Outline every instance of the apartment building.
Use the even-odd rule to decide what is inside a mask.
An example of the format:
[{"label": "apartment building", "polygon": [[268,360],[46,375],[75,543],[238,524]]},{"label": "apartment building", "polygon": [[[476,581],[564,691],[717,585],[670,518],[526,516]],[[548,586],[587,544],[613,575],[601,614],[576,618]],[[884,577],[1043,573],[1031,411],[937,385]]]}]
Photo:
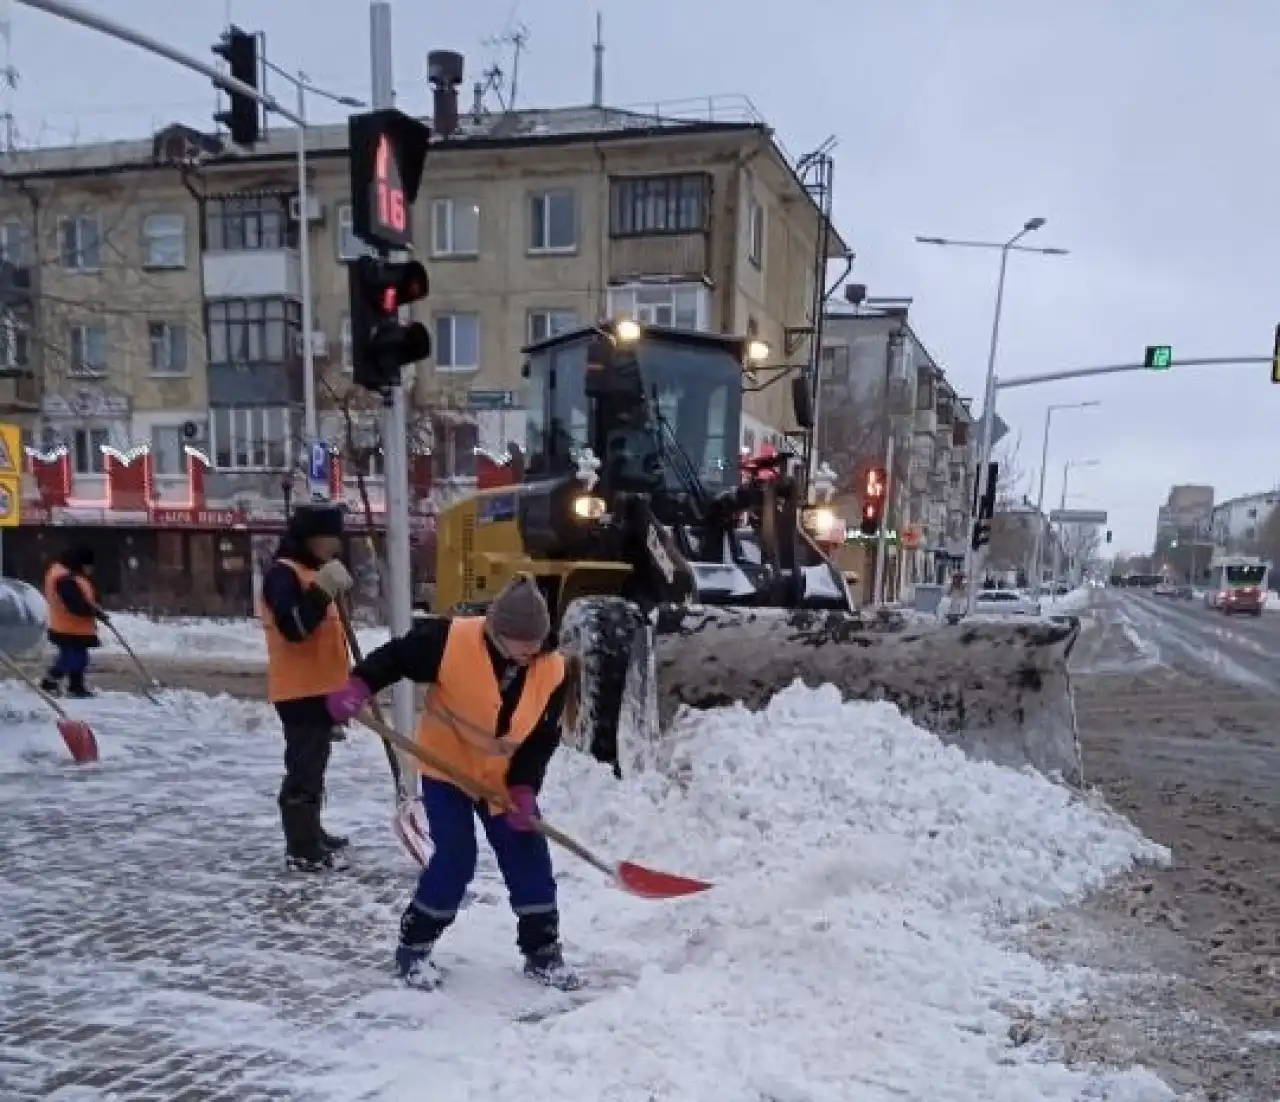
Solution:
[{"label": "apartment building", "polygon": [[1212,508],[1211,528],[1215,552],[1223,554],[1248,554],[1257,553],[1260,538],[1280,500],[1280,488],[1234,497],[1216,504]]},{"label": "apartment building", "polygon": [[[380,513],[382,492],[375,416],[366,397],[351,387],[346,265],[362,251],[351,230],[345,125],[309,131],[307,193],[298,194],[293,132],[275,133],[251,155],[229,155],[184,127],[171,127],[151,140],[43,150],[10,156],[0,178],[0,367],[29,370],[31,378],[0,377],[0,419],[19,422],[31,445],[25,528],[93,525],[129,531],[133,559],[182,573],[196,556],[211,563],[215,585],[241,594],[253,558],[230,533],[268,530],[282,521],[303,454],[304,341],[315,358],[322,435],[335,445],[338,491],[366,500]],[[434,356],[415,372],[410,413],[415,507],[428,517],[434,500],[476,485],[490,456],[525,438],[520,348],[533,339],[622,312],[652,323],[756,335],[790,363],[806,363],[821,210],[762,120],[715,122],[587,108],[474,116],[430,151],[414,215],[417,248],[430,272],[433,293],[414,312],[433,330]],[[793,425],[785,386],[746,395],[745,441],[778,437]],[[303,335],[300,236],[310,245],[314,330]],[[202,532],[200,552],[185,538],[157,551],[155,530]],[[119,490],[141,468],[142,498]],[[842,255],[848,247],[832,234],[828,251]],[[40,532],[40,556],[56,540]]]},{"label": "apartment building", "polygon": [[[889,470],[886,522],[888,529],[886,575],[890,596],[915,583],[940,581],[963,564],[966,502],[975,465],[973,419],[968,400],[960,396],[910,325],[906,306],[827,313],[824,331],[816,448],[837,474],[836,510],[857,521],[868,470],[879,465]],[[878,541],[853,537],[862,552],[853,568],[859,576],[864,599],[869,597]]]}]

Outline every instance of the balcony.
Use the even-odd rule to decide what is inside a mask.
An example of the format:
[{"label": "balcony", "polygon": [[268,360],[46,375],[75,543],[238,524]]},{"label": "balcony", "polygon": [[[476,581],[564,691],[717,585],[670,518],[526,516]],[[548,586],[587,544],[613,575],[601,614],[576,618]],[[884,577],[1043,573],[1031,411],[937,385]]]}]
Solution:
[{"label": "balcony", "polygon": [[623,284],[658,275],[672,282],[698,282],[710,275],[708,240],[704,233],[690,233],[612,238],[608,243],[608,270],[610,284]]},{"label": "balcony", "polygon": [[938,429],[937,414],[935,409],[917,409],[915,415],[914,430],[916,434],[931,437],[936,435]]},{"label": "balcony", "polygon": [[301,299],[301,273],[297,251],[291,249],[274,249],[234,250],[205,252],[201,258],[205,299],[234,299],[268,297]]},{"label": "balcony", "polygon": [[210,363],[207,368],[208,403],[212,406],[236,406],[253,407],[301,403],[305,397],[301,357],[291,357],[285,362]]}]

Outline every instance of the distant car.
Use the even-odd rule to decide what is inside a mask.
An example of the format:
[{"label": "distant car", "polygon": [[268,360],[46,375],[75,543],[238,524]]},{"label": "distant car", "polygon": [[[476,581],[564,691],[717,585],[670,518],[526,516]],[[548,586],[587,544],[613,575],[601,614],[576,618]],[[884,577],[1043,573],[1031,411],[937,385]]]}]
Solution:
[{"label": "distant car", "polygon": [[1172,597],[1177,595],[1177,587],[1172,583],[1166,581],[1162,581],[1155,586],[1153,592],[1153,596],[1161,596]]},{"label": "distant car", "polygon": [[1175,587],[1174,597],[1181,599],[1190,600],[1194,598],[1194,588],[1190,585],[1179,585]]},{"label": "distant car", "polygon": [[980,590],[975,597],[974,613],[1002,615],[1026,615],[1037,616],[1041,614],[1041,607],[1039,603],[1016,591],[1010,590]]}]

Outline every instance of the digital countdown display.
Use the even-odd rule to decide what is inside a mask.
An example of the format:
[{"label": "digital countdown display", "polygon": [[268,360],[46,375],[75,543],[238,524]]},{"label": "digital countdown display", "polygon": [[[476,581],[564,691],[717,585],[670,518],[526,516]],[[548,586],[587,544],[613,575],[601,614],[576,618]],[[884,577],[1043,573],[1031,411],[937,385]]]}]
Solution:
[{"label": "digital countdown display", "polygon": [[426,125],[395,109],[386,109],[350,117],[349,123],[353,223],[352,232],[365,243],[386,251],[410,250],[413,246],[412,207],[418,191],[430,137],[430,130]]}]

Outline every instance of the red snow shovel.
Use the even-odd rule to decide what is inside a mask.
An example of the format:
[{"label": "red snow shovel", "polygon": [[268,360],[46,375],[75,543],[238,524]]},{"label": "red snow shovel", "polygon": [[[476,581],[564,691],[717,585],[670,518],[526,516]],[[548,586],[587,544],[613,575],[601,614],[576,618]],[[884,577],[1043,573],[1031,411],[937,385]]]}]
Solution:
[{"label": "red snow shovel", "polygon": [[[608,876],[620,888],[640,898],[661,900],[672,899],[709,890],[714,884],[652,869],[629,861],[611,862],[595,853],[542,818],[534,820],[535,830]],[[452,767],[411,740],[400,735],[386,724],[365,711],[356,718],[388,744],[401,750],[426,765],[448,776],[452,782],[476,799],[483,799],[502,807],[509,807],[509,802],[505,794],[492,791],[470,777],[462,776]]]},{"label": "red snow shovel", "polygon": [[76,764],[96,763],[99,759],[99,750],[95,734],[90,726],[83,721],[71,718],[52,695],[43,690],[8,654],[0,652],[0,662],[30,687],[57,715],[57,728]]}]

